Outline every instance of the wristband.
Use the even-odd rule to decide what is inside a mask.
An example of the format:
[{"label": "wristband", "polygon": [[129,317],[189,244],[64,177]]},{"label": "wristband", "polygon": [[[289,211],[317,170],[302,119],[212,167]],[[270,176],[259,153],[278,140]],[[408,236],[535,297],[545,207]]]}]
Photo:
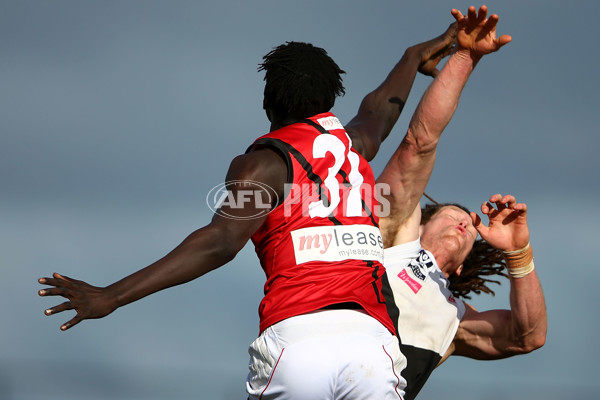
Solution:
[{"label": "wristband", "polygon": [[521,278],[528,275],[534,270],[533,253],[532,249],[528,243],[525,247],[519,250],[511,251],[503,251],[504,258],[509,276],[516,278]]}]

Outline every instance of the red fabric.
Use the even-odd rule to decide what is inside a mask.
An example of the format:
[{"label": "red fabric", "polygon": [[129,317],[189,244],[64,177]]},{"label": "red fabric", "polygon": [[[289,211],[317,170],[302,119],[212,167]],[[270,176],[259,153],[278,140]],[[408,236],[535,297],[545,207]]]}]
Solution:
[{"label": "red fabric", "polygon": [[[378,228],[374,234],[372,229],[377,226],[378,218],[372,214],[376,204],[374,192],[375,183],[373,173],[367,161],[353,149],[349,149],[350,140],[340,124],[327,125],[327,121],[338,121],[330,112],[311,117],[312,121],[322,120],[323,124],[331,128],[328,133],[321,133],[317,128],[306,123],[297,123],[272,132],[256,140],[255,146],[268,146],[288,155],[288,170],[291,168],[293,188],[287,197],[268,216],[261,228],[253,235],[252,240],[267,278],[264,288],[265,295],[259,307],[260,323],[260,332],[275,323],[289,317],[317,310],[329,305],[348,302],[357,303],[395,334],[393,324],[387,312],[381,289],[381,278],[385,267],[377,260],[366,260],[359,255],[352,258],[339,256],[339,260],[297,262],[296,257],[299,245],[294,246],[292,239],[293,232],[303,228],[328,227],[321,231],[309,231],[311,241],[301,243],[301,249],[327,246],[336,251],[335,246],[344,240],[348,243],[368,242],[369,249],[383,249]],[[312,182],[322,183],[330,173],[339,183],[340,203],[329,217],[309,217],[308,204],[320,200]],[[364,181],[362,199],[369,211],[362,210],[361,216],[347,216],[347,201],[343,200],[350,190],[348,180],[353,168],[353,178],[358,170]],[[337,144],[339,151],[342,142],[345,148],[343,156],[338,156],[338,161],[344,160],[338,173],[334,175],[330,171],[336,160],[331,152],[325,151],[323,157],[315,156],[315,141],[320,136],[330,134],[336,138],[320,138]],[[358,232],[353,235],[345,231],[346,226],[359,224]],[[348,157],[349,151],[356,153],[354,167],[350,163]]]}]

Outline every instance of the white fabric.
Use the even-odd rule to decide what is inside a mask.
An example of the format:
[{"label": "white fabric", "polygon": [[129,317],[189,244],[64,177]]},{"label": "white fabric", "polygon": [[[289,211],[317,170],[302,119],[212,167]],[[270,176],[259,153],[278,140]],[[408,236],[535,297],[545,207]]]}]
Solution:
[{"label": "white fabric", "polygon": [[459,324],[465,312],[465,304],[459,299],[454,297],[448,288],[449,282],[439,268],[432,254],[421,247],[420,240],[416,240],[389,248],[384,249],[384,263],[396,305],[400,311],[398,323],[399,336],[402,344],[433,351],[443,356],[454,338]]},{"label": "white fabric", "polygon": [[406,361],[400,352],[397,337],[393,335],[379,322],[362,311],[354,310],[323,310],[286,319],[266,329],[250,346],[250,371],[247,381],[249,400],[369,400],[402,399],[403,392],[400,388],[407,384],[400,376],[400,371],[406,367]]}]

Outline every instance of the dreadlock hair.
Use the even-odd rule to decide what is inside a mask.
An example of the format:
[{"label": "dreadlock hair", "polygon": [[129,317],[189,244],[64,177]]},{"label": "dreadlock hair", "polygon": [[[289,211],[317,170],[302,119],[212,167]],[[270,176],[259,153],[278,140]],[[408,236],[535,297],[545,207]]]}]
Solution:
[{"label": "dreadlock hair", "polygon": [[266,105],[280,115],[304,119],[319,113],[327,112],[333,107],[336,97],[345,94],[341,76],[345,72],[330,58],[325,50],[308,43],[291,41],[278,46],[263,57],[263,61],[259,66],[258,71],[265,71],[265,87],[264,94]]},{"label": "dreadlock hair", "polygon": [[[453,275],[449,277],[450,284],[449,288],[454,296],[467,299],[471,299],[470,293],[473,292],[478,295],[482,292],[494,295],[494,291],[488,287],[488,283],[501,284],[501,281],[485,278],[493,275],[508,277],[508,275],[504,272],[505,264],[501,251],[494,248],[482,239],[477,239],[474,243],[472,249],[463,263],[463,267],[460,275]],[[429,204],[422,208],[421,225],[426,224],[441,208],[449,206],[457,207],[468,213],[470,212],[466,207],[455,203],[437,203]],[[434,200],[427,196],[430,200]]]}]

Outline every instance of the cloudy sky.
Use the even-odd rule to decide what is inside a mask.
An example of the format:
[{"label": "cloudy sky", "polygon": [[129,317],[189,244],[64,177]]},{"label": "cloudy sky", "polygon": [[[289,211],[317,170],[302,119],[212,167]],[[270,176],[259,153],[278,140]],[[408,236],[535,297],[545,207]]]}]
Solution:
[{"label": "cloudy sky", "polygon": [[[65,333],[58,329],[72,314],[45,317],[42,311],[60,300],[37,297],[37,278],[56,271],[103,287],[155,261],[211,218],[205,195],[223,180],[229,161],[269,128],[261,107],[263,76],[255,70],[263,54],[286,40],[308,41],[325,48],[345,71],[346,96],[337,101],[334,111],[344,123],[354,116],[361,98],[383,80],[407,47],[440,34],[451,21],[450,8],[465,10],[471,3],[440,1],[275,0],[233,1],[61,1],[3,0],[0,6],[0,258],[4,280],[0,313],[0,398],[8,400],[42,399],[243,399],[248,346],[258,332],[257,306],[262,295],[263,274],[250,244],[231,263],[194,282],[156,294],[121,309],[101,320],[87,321]],[[488,1],[489,10],[500,15],[499,32],[513,35],[513,42],[480,63],[463,94],[460,105],[439,146],[439,159],[427,193],[441,201],[460,201],[474,209],[492,193],[511,193],[528,204],[533,247],[548,306],[549,326],[546,346],[532,354],[493,362],[451,359],[435,372],[419,398],[478,399],[580,399],[596,397],[600,384],[595,373],[599,324],[597,284],[600,277],[594,250],[598,248],[600,165],[597,157],[600,121],[597,73],[600,2],[592,1]],[[372,166],[377,174],[402,138],[418,99],[431,78],[418,76],[402,117]],[[507,282],[492,296],[475,297],[472,302],[479,310],[508,307]]]}]

